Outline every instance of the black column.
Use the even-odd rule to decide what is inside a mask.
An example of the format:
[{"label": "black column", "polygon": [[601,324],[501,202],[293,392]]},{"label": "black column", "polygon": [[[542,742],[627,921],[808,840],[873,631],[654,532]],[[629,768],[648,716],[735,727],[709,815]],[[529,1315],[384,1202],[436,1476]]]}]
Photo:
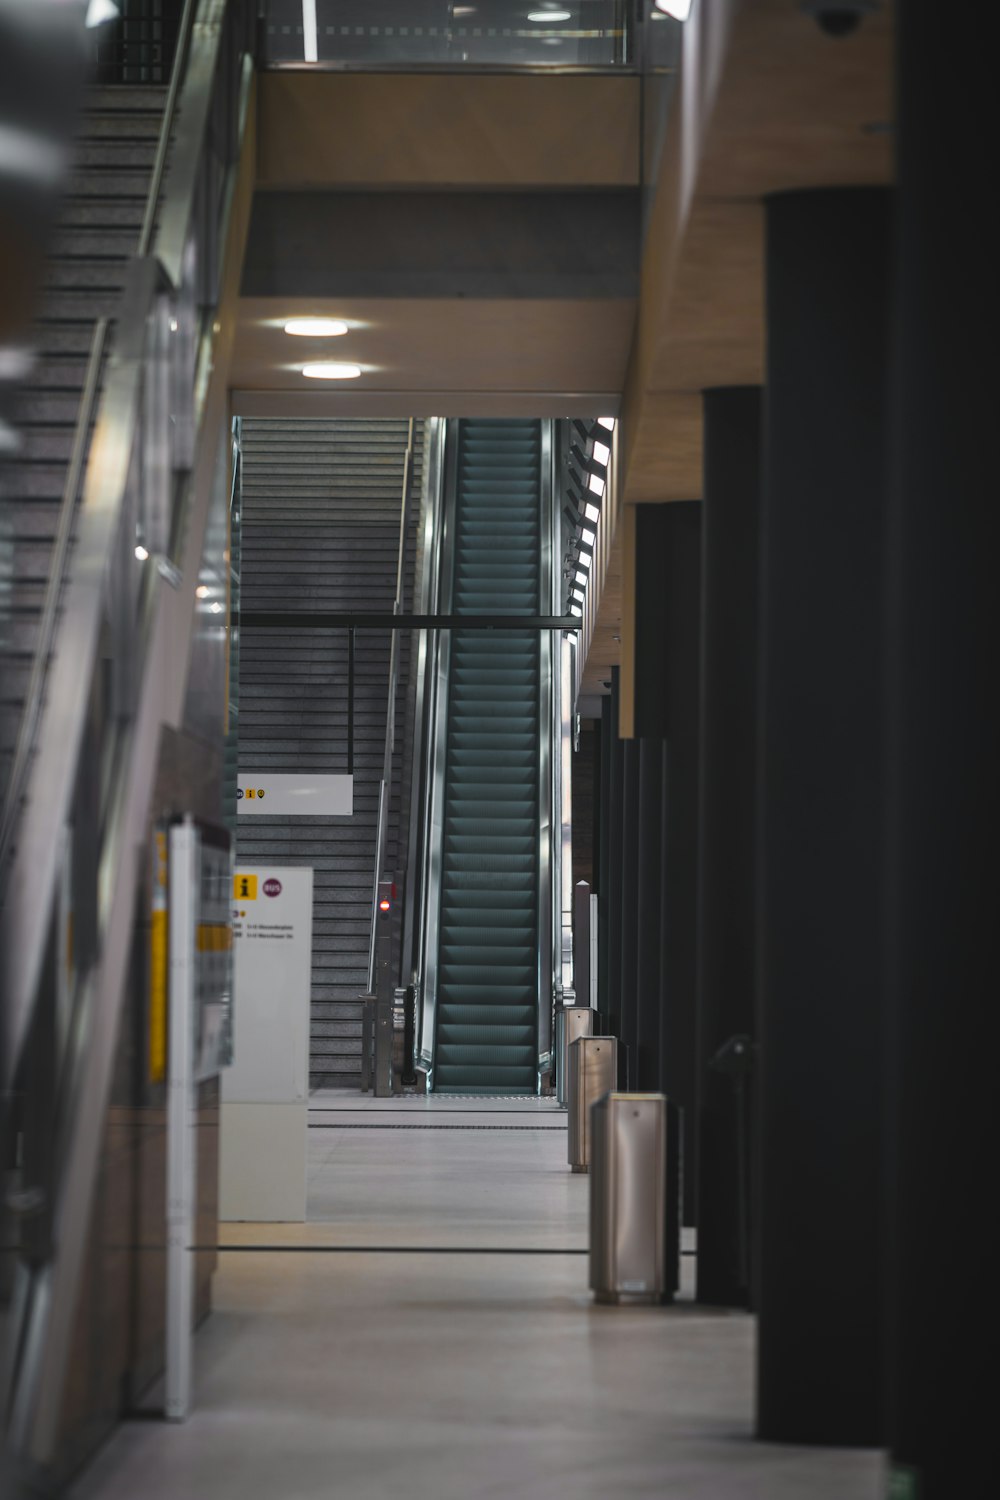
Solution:
[{"label": "black column", "polygon": [[860,1445],[877,1442],[881,1434],[879,1302],[883,1045],[880,964],[880,902],[885,476],[885,411],[889,196],[881,189],[789,193],[767,201],[767,380],[762,540],[760,1025],[761,1168],[757,1434],[768,1440]]},{"label": "black column", "polygon": [[892,1494],[903,1500],[943,1500],[996,1488],[995,1353],[991,1332],[999,1247],[992,1202],[997,1171],[997,1057],[986,1036],[998,999],[997,913],[1000,909],[1000,613],[996,379],[1000,242],[991,191],[995,64],[983,35],[941,24],[941,12],[929,4],[911,0],[898,8],[898,171],[890,556],[891,778],[890,1032],[895,1058],[892,1094],[894,1213],[889,1282],[891,1306],[889,1444],[894,1469]]},{"label": "black column", "polygon": [[638,936],[638,900],[639,819],[640,807],[639,747],[637,739],[623,740],[622,865],[621,890],[622,914],[621,979],[621,1022],[619,1035],[625,1059],[625,1075],[622,1081],[628,1089],[636,1087]]},{"label": "black column", "polygon": [[599,824],[597,882],[598,910],[598,942],[597,959],[598,973],[597,994],[598,1008],[604,1030],[608,1031],[609,985],[609,968],[608,957],[611,878],[610,853],[611,825],[611,728],[612,704],[610,696],[605,696],[601,702],[599,795],[597,802]]},{"label": "black column", "polygon": [[662,1000],[661,987],[661,885],[664,838],[663,815],[663,767],[665,748],[663,740],[644,738],[639,743],[639,828],[638,832],[636,1065],[633,1077],[635,1085],[641,1091],[656,1091],[659,1086],[659,1035]]},{"label": "black column", "polygon": [[735,1037],[755,1037],[755,854],[759,531],[761,472],[761,392],[757,386],[706,391],[704,398],[704,494],[702,600],[702,722],[700,795],[697,1188],[697,1300],[718,1305],[747,1306],[750,1299],[750,1246],[751,1078],[743,1069],[752,1063],[753,1051],[740,1043],[723,1051]]},{"label": "black column", "polygon": [[697,884],[701,533],[701,501],[637,506],[635,734],[666,740],[666,784],[661,898],[663,917],[661,956],[660,1088],[684,1111],[684,1223],[694,1224],[694,1122],[696,1098]]},{"label": "black column", "polygon": [[618,736],[619,668],[613,668],[611,673],[609,781],[608,851],[607,934],[606,953],[607,971],[607,1008],[605,1018],[607,1033],[618,1038],[621,1032],[622,881],[624,745]]}]

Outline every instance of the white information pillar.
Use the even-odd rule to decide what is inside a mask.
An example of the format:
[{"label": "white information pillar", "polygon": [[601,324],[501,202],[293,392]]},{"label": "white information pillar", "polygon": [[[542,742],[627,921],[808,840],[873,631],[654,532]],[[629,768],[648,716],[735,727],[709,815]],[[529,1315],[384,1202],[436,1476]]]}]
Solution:
[{"label": "white information pillar", "polygon": [[190,1410],[194,1300],[194,1256],[196,1211],[196,1165],[195,1136],[197,1121],[194,1057],[195,1043],[194,1011],[196,976],[196,927],[199,889],[200,838],[195,825],[189,821],[171,828],[169,839],[169,899],[170,921],[169,956],[169,1052],[167,1126],[167,1277],[165,1411],[168,1420],[183,1421]]},{"label": "white information pillar", "polygon": [[220,1216],[222,1220],[304,1221],[306,1212],[306,1175],[313,871],[307,867],[239,866],[234,876],[234,995],[233,1064],[222,1074]]}]

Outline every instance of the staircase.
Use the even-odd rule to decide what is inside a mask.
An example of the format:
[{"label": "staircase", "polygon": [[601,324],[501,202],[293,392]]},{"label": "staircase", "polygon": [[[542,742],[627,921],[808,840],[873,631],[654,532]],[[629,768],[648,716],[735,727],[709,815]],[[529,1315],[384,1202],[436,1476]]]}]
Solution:
[{"label": "staircase", "polygon": [[75,169],[67,187],[45,280],[45,292],[35,332],[36,361],[13,399],[11,414],[21,447],[0,462],[0,493],[4,501],[9,578],[5,627],[0,635],[0,785],[5,784],[30,673],[91,344],[97,320],[114,317],[128,259],[134,253],[142,223],[166,97],[166,88],[121,86],[91,89],[75,147]]},{"label": "staircase", "polygon": [[[537,1087],[539,787],[539,640],[537,632],[467,631],[453,633],[449,675],[434,1089],[457,1094],[535,1094]],[[458,434],[453,606],[454,613],[538,614],[540,587],[540,424],[536,421],[461,421]]]},{"label": "staircase", "polygon": [[[336,611],[393,611],[408,421],[401,419],[244,419],[242,425],[242,612],[303,608]],[[307,864],[315,871],[311,993],[310,1081],[313,1088],[359,1087],[361,1076],[361,996],[367,991],[379,784],[384,754],[390,646],[389,631],[357,631],[354,691],[354,814],[348,818],[258,817],[238,819],[237,857],[247,864]],[[239,765],[244,770],[345,772],[347,767],[348,631],[260,630],[243,625],[240,662]],[[391,796],[385,869],[398,878],[405,866],[405,848],[400,846],[400,756]],[[403,635],[396,705],[397,743],[402,746],[409,664],[409,633]],[[406,598],[411,600],[418,505],[413,506],[404,580]],[[416,423],[412,490],[419,496],[422,478],[424,423]]]}]

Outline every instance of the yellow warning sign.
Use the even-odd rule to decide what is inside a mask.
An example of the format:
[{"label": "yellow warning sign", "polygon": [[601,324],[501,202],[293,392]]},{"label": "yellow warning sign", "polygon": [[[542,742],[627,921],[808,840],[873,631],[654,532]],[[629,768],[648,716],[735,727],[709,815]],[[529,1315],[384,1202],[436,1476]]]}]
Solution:
[{"label": "yellow warning sign", "polygon": [[161,1082],[166,1078],[168,1010],[167,975],[168,963],[168,848],[166,830],[154,829],[149,964],[149,1001],[148,1064],[150,1082]]},{"label": "yellow warning sign", "polygon": [[238,874],[234,878],[234,897],[238,900],[253,900],[257,899],[258,876]]}]

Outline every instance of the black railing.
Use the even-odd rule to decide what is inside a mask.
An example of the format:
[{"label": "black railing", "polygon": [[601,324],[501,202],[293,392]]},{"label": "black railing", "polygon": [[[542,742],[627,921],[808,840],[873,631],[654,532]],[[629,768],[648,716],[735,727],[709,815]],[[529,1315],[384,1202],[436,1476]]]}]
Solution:
[{"label": "black railing", "polygon": [[119,19],[94,28],[92,32],[93,63],[97,83],[104,85],[166,85],[170,79],[180,28],[184,0],[116,0],[120,13]]}]

